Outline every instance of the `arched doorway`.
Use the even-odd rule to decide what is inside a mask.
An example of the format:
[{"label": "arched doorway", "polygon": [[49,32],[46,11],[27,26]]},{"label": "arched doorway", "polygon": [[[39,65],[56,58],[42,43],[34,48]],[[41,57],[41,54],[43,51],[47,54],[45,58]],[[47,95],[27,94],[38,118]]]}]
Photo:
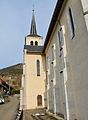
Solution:
[{"label": "arched doorway", "polygon": [[42,97],[43,96],[39,95],[37,97],[37,106],[42,106]]}]

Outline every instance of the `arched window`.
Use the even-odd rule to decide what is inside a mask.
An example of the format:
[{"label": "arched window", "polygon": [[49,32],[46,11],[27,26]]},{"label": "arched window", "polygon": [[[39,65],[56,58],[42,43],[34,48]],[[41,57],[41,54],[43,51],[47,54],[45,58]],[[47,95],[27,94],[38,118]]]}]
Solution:
[{"label": "arched window", "polygon": [[33,45],[33,41],[32,42],[31,40],[30,45]]},{"label": "arched window", "polygon": [[43,96],[39,95],[37,97],[37,106],[42,106],[42,97]]},{"label": "arched window", "polygon": [[35,41],[35,45],[38,45],[38,43],[39,42]]},{"label": "arched window", "polygon": [[40,62],[41,61],[37,60],[37,76],[40,76]]}]

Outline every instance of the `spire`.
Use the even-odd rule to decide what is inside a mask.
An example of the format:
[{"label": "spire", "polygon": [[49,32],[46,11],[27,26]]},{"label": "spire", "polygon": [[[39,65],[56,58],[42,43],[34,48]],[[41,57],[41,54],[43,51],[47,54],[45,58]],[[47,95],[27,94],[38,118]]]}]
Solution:
[{"label": "spire", "polygon": [[33,8],[32,19],[31,24],[30,35],[37,35],[36,24],[35,19],[34,10]]}]

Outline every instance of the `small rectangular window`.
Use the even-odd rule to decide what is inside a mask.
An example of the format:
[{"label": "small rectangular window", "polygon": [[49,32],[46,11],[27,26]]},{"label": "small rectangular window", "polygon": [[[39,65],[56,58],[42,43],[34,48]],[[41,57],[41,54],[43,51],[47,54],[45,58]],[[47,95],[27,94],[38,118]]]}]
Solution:
[{"label": "small rectangular window", "polygon": [[58,32],[59,45],[60,51],[60,55],[59,56],[61,57],[63,49],[64,41],[64,36],[62,26]]},{"label": "small rectangular window", "polygon": [[49,57],[46,57],[46,58],[47,70],[49,67]]},{"label": "small rectangular window", "polygon": [[74,38],[75,34],[75,29],[73,17],[72,9],[70,7],[69,10],[69,16],[70,28],[71,35],[72,39]]},{"label": "small rectangular window", "polygon": [[46,71],[46,84],[48,84],[48,71]]},{"label": "small rectangular window", "polygon": [[48,73],[49,75],[50,73],[50,59],[47,55],[46,60],[46,64],[48,65],[46,65]]},{"label": "small rectangular window", "polygon": [[54,61],[54,46],[52,46],[52,61]]},{"label": "small rectangular window", "polygon": [[64,58],[64,53],[62,48],[61,52],[60,61],[61,69],[62,71],[65,67]]},{"label": "small rectangular window", "polygon": [[63,54],[63,49],[64,48],[60,49],[60,53],[59,57],[61,57]]},{"label": "small rectangular window", "polygon": [[37,60],[37,76],[40,76],[40,62],[41,61]]},{"label": "small rectangular window", "polygon": [[61,50],[62,48],[62,47],[64,44],[64,37],[62,27],[61,27],[58,33],[59,41],[59,46]]}]

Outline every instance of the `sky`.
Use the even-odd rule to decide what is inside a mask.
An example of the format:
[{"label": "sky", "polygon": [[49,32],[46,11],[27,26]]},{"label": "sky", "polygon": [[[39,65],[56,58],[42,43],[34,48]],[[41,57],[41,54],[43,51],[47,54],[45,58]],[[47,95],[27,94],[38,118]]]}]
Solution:
[{"label": "sky", "polygon": [[23,52],[25,36],[29,34],[31,22],[32,16],[32,10],[34,5],[35,13],[35,17],[36,21],[37,29],[38,34],[42,36],[44,41],[45,38],[47,33],[48,29],[53,13],[53,12],[55,8],[56,2],[58,0],[0,0],[0,69],[10,66],[20,63],[23,63]]}]

